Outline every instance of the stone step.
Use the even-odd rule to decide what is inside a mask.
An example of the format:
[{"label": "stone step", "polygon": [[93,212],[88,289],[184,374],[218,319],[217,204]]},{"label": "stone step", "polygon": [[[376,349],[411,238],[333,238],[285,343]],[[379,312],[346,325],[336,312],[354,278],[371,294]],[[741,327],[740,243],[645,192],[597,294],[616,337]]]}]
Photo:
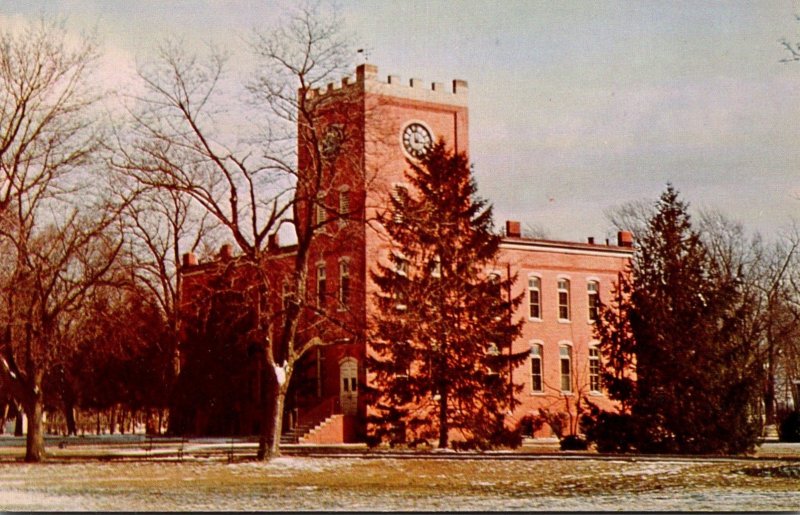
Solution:
[{"label": "stone step", "polygon": [[285,444],[298,443],[299,439],[313,429],[313,426],[305,424],[303,424],[283,433],[281,436],[280,442]]}]

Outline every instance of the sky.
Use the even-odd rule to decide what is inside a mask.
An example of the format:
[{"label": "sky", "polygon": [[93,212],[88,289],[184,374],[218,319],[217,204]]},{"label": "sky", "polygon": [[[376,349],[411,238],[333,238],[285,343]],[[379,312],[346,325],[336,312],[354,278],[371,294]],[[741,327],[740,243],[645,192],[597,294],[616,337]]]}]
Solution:
[{"label": "sky", "polygon": [[[780,63],[787,55],[779,40],[800,41],[800,0],[718,1],[435,1],[340,0],[338,4],[345,26],[364,53],[353,53],[353,67],[367,60],[379,67],[379,74],[447,83],[456,78],[469,82],[470,159],[474,164],[480,195],[494,203],[496,224],[510,218],[544,231],[551,238],[578,241],[612,236],[606,210],[637,199],[655,200],[670,181],[694,209],[716,209],[771,239],[800,217],[800,62]],[[293,3],[289,1],[230,1],[0,0],[0,28],[50,13],[66,16],[69,28],[96,27],[113,70],[128,74],[167,36],[181,38],[188,47],[202,48],[209,39],[243,56],[242,36],[275,26]]]}]

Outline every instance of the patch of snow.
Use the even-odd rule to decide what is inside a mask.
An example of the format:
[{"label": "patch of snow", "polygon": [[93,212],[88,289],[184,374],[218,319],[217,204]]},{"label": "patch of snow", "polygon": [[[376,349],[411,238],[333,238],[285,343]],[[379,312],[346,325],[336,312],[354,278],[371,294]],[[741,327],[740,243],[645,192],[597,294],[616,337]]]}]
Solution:
[{"label": "patch of snow", "polygon": [[[661,461],[657,462],[637,462],[635,467],[625,470],[618,469],[613,471],[605,472],[604,475],[617,476],[640,476],[657,475],[678,474],[683,470],[696,464],[691,462],[680,462]],[[629,464],[634,466],[634,463]]]},{"label": "patch of snow", "polygon": [[285,360],[281,365],[275,364],[274,369],[277,381],[280,386],[284,384],[286,380],[286,367],[287,363]]}]

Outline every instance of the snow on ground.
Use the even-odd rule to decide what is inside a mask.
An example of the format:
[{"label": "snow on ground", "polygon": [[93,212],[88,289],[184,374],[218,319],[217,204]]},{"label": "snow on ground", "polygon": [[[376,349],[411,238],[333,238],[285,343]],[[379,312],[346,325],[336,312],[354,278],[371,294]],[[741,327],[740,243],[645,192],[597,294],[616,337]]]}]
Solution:
[{"label": "snow on ground", "polygon": [[285,456],[281,456],[266,462],[251,462],[233,463],[228,466],[233,474],[249,474],[261,472],[286,476],[296,474],[300,472],[320,473],[343,468],[348,468],[351,460],[339,458],[314,458]]},{"label": "snow on ground", "polygon": [[317,458],[284,456],[266,463],[244,462],[228,464],[221,460],[109,462],[87,461],[33,465],[0,462],[0,511],[60,510],[195,511],[306,511],[430,511],[537,510],[602,511],[607,510],[656,511],[783,511],[800,509],[800,489],[796,480],[755,477],[738,472],[753,462],[720,462],[697,460],[527,460],[450,458],[433,460],[415,459],[368,459],[329,457]]}]

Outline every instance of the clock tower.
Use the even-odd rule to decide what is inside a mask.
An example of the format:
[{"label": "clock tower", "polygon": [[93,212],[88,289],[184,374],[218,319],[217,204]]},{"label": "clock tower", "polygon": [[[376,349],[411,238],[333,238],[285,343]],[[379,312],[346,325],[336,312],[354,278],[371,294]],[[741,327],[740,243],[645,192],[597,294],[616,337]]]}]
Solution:
[{"label": "clock tower", "polygon": [[[405,185],[405,173],[411,161],[421,158],[436,141],[443,140],[450,151],[467,153],[468,147],[467,82],[454,79],[447,89],[442,82],[426,83],[416,77],[404,82],[394,74],[380,79],[376,65],[362,64],[356,68],[355,76],[309,92],[308,99],[322,115],[317,128],[299,127],[298,153],[300,170],[313,168],[315,156],[324,161],[328,171],[321,187],[317,184],[306,191],[315,195],[315,216],[340,218],[337,223],[328,223],[315,238],[310,254],[307,291],[319,299],[320,306],[331,316],[338,318],[342,327],[357,328],[364,337],[354,338],[344,333],[327,335],[323,341],[350,339],[351,343],[326,346],[317,357],[316,392],[319,399],[337,398],[344,416],[351,416],[353,434],[345,436],[345,442],[364,434],[367,405],[359,391],[370,382],[363,361],[369,345],[366,335],[376,287],[370,281],[370,270],[378,263],[387,263],[389,248],[386,234],[376,222],[376,215],[388,208],[390,196]],[[315,154],[311,130],[321,152]],[[297,184],[302,197],[303,193],[303,184]]]}]

